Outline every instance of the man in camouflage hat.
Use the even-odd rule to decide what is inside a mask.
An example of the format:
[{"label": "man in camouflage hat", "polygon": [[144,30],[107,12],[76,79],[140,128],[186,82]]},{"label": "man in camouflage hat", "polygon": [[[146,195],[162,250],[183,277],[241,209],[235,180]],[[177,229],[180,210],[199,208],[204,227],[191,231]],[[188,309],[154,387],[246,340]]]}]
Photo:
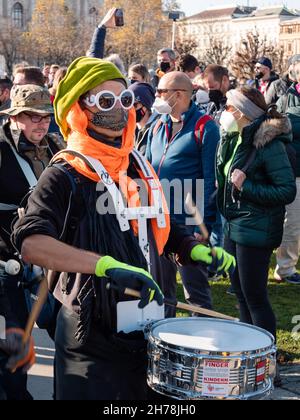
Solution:
[{"label": "man in camouflage hat", "polygon": [[[46,88],[35,85],[14,86],[11,92],[11,107],[4,110],[0,113],[8,117],[7,123],[0,129],[0,234],[2,241],[2,248],[0,248],[0,260],[7,260],[13,258],[15,251],[10,243],[11,226],[19,208],[25,206],[24,198],[34,186],[51,159],[62,147],[53,136],[48,135],[49,124],[54,111],[51,105],[50,94]],[[13,277],[0,268],[0,290],[5,299],[0,300],[0,303],[6,301],[5,308],[0,308],[0,313],[6,317],[8,327],[13,326],[20,329],[7,331],[7,340],[6,344],[0,342],[0,368],[1,366],[1,350],[7,354],[7,344],[21,339],[28,315],[24,292],[18,285],[24,283],[23,273]],[[6,398],[19,400],[31,398],[26,390],[27,376],[18,371],[14,375],[4,369],[4,374],[0,376],[0,387],[3,380]],[[28,354],[33,361],[32,352],[32,347],[28,347],[27,353],[23,355],[24,364],[28,362]],[[20,352],[24,350],[20,348]]]}]

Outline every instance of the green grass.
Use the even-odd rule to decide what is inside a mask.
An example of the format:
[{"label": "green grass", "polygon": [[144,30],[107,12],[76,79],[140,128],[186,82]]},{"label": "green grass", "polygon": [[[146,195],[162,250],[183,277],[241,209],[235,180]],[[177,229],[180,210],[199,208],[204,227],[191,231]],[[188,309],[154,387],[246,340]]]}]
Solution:
[{"label": "green grass", "polygon": [[[296,325],[292,323],[293,318],[298,315],[300,318],[300,287],[284,283],[279,284],[274,281],[274,275],[275,259],[273,256],[270,271],[269,293],[273,308],[277,318],[278,337],[278,347],[280,355],[280,360],[282,363],[287,362],[300,362],[300,337],[297,341],[292,335],[292,330]],[[216,283],[212,283],[212,290],[214,306],[214,310],[235,317],[239,316],[236,298],[225,294],[229,286],[229,281],[221,281]],[[179,286],[178,291],[178,300],[184,301],[184,295],[180,279],[178,279]],[[187,314],[179,311],[177,316],[187,316]],[[298,318],[298,325],[300,321]],[[300,269],[299,263],[298,269]]]}]

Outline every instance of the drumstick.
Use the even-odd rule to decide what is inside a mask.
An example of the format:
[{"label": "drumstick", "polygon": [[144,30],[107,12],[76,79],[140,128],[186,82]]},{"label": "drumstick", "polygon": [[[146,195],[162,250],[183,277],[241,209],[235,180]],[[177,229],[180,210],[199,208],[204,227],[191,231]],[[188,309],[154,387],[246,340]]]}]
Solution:
[{"label": "drumstick", "polygon": [[216,258],[216,253],[210,241],[210,236],[206,226],[204,223],[203,219],[198,209],[193,201],[192,197],[190,193],[188,193],[186,199],[186,205],[188,210],[195,220],[196,223],[200,230],[204,240],[205,240],[211,249],[212,256]]},{"label": "drumstick", "polygon": [[[182,302],[178,302],[177,304],[172,303],[165,300],[164,303],[168,306],[172,306],[177,308],[178,309],[186,310],[192,312],[193,312],[211,317],[217,318],[234,321],[237,321],[237,319],[227,315],[223,314],[197,306],[183,303]],[[141,294],[137,291],[132,289],[126,288],[124,293],[129,296],[139,298],[141,298]]]},{"label": "drumstick", "polygon": [[37,299],[34,304],[28,319],[26,326],[24,335],[22,341],[23,345],[25,346],[29,340],[33,330],[35,324],[41,311],[43,306],[46,301],[48,294],[48,284],[47,277],[44,277],[41,281],[38,292],[37,297]]},{"label": "drumstick", "polygon": [[206,226],[203,221],[203,218],[202,218],[198,209],[193,201],[192,197],[190,193],[188,193],[186,199],[186,205],[188,210],[195,220],[198,226],[205,241],[209,242],[210,244],[210,236]]}]

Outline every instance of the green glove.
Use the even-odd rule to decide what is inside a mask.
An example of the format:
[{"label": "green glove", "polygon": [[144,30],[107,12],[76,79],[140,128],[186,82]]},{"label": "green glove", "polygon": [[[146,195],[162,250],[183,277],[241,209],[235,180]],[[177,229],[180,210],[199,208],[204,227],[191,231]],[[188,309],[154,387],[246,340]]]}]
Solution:
[{"label": "green glove", "polygon": [[191,259],[196,262],[202,262],[208,265],[210,265],[213,263],[212,250],[210,247],[203,245],[199,244],[194,247],[191,252]]},{"label": "green glove", "polygon": [[[231,275],[233,274],[236,268],[236,262],[235,257],[226,252],[224,249],[217,247],[212,249],[212,248],[200,244],[195,246],[192,250],[191,255],[192,260],[196,262],[202,262],[208,265],[209,271],[218,273],[219,274],[229,273]],[[213,257],[212,251],[216,254]]]},{"label": "green glove", "polygon": [[139,304],[139,308],[143,308],[156,299],[159,305],[163,305],[164,301],[164,297],[162,291],[149,273],[142,269],[122,263],[108,256],[104,256],[97,263],[95,273],[97,277],[110,277],[113,287],[117,288],[123,294],[126,288],[130,288],[141,292],[141,300]]}]

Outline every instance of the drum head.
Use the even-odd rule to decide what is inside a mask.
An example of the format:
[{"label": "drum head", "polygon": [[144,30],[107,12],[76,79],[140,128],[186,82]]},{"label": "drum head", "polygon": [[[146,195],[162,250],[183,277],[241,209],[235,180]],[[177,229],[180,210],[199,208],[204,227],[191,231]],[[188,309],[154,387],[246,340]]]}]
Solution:
[{"label": "drum head", "polygon": [[259,328],[237,322],[202,318],[178,318],[161,321],[155,324],[152,329],[152,336],[168,344],[185,348],[213,352],[248,352],[268,348],[274,344],[274,340],[271,334]]}]

